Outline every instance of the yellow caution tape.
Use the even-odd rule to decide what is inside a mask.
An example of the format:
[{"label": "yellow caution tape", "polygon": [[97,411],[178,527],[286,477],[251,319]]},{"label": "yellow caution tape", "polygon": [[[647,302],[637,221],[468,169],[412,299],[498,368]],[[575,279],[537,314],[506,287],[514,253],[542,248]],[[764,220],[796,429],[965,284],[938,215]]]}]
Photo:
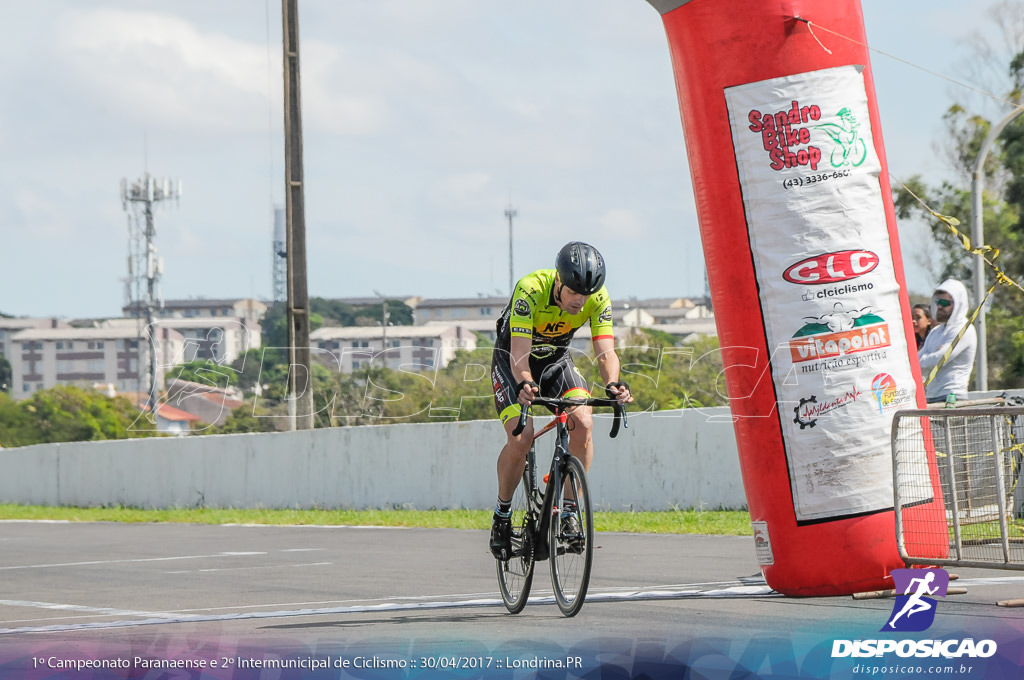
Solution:
[{"label": "yellow caution tape", "polygon": [[985,244],[975,246],[971,244],[971,239],[957,228],[961,223],[956,217],[944,215],[935,211],[909,188],[902,182],[896,179],[905,190],[912,196],[934,217],[945,224],[968,252],[981,258],[994,273],[995,281],[986,293],[945,353],[942,360],[933,368],[924,383],[926,387],[934,378],[940,368],[946,363],[955,347],[969,326],[973,324],[977,316],[998,284],[1012,286],[1024,293],[1024,288],[1004,273],[993,261],[999,256],[999,249]]}]

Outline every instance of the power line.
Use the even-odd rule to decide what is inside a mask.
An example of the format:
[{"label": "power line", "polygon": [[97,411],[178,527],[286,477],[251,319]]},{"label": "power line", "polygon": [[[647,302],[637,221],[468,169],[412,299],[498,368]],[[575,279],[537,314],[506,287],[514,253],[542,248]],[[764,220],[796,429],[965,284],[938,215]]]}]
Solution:
[{"label": "power line", "polygon": [[811,21],[802,17],[796,16],[795,20],[805,23],[812,31],[812,35],[827,53],[831,51],[814,35],[812,27],[821,30],[865,48],[880,55],[900,62],[906,65],[969,90],[973,91],[1000,102],[1017,107],[1016,103],[1004,97],[979,88],[936,71],[932,70],[900,57],[873,47],[866,43]]}]

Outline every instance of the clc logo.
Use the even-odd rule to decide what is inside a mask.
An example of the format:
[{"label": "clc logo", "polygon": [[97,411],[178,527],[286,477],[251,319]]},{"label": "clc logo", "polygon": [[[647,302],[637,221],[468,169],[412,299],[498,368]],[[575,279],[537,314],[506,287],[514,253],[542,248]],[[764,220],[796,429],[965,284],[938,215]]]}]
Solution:
[{"label": "clc logo", "polygon": [[858,277],[875,269],[879,263],[879,258],[874,252],[863,250],[846,250],[814,256],[801,261],[787,268],[783,274],[784,279],[792,283],[805,285],[837,283]]}]

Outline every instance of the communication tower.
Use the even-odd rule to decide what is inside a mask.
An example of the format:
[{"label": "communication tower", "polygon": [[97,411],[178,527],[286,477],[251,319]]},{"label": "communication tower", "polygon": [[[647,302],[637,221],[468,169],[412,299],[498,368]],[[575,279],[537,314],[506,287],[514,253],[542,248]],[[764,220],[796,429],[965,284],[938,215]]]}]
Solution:
[{"label": "communication tower", "polygon": [[287,264],[287,224],[285,208],[274,206],[274,232],[272,248],[273,302],[285,302],[287,298],[288,269]]},{"label": "communication tower", "polygon": [[[153,326],[156,320],[156,313],[163,305],[159,289],[159,281],[164,268],[162,258],[158,258],[155,242],[156,231],[153,213],[154,204],[169,200],[179,200],[181,196],[181,182],[168,179],[157,180],[146,172],[143,177],[130,183],[122,178],[120,190],[123,209],[128,215],[129,244],[128,275],[126,282],[127,305],[132,316],[146,320],[146,338],[140,337],[139,347],[147,346],[148,379],[146,385],[150,412],[155,416],[157,401],[157,371],[156,334]],[[140,376],[142,363],[140,355]]]},{"label": "communication tower", "polygon": [[513,219],[517,216],[517,212],[510,203],[504,212],[505,215],[508,220],[509,248],[509,293],[511,296],[514,292],[515,280],[513,258]]}]

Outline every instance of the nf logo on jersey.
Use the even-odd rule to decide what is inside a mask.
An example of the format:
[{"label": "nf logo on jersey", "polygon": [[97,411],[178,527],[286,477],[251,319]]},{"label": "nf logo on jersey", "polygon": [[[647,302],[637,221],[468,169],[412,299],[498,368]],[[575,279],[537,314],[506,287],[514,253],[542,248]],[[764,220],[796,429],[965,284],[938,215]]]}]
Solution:
[{"label": "nf logo on jersey", "polygon": [[934,620],[936,608],[936,601],[933,597],[946,597],[950,575],[942,568],[930,568],[928,569],[895,569],[891,573],[898,595],[888,621],[880,630],[885,631],[916,632],[924,631],[931,626]]},{"label": "nf logo on jersey", "polygon": [[557,322],[545,324],[543,328],[539,329],[540,334],[547,337],[553,337],[561,335],[565,333],[569,325],[563,321],[559,321]]}]

